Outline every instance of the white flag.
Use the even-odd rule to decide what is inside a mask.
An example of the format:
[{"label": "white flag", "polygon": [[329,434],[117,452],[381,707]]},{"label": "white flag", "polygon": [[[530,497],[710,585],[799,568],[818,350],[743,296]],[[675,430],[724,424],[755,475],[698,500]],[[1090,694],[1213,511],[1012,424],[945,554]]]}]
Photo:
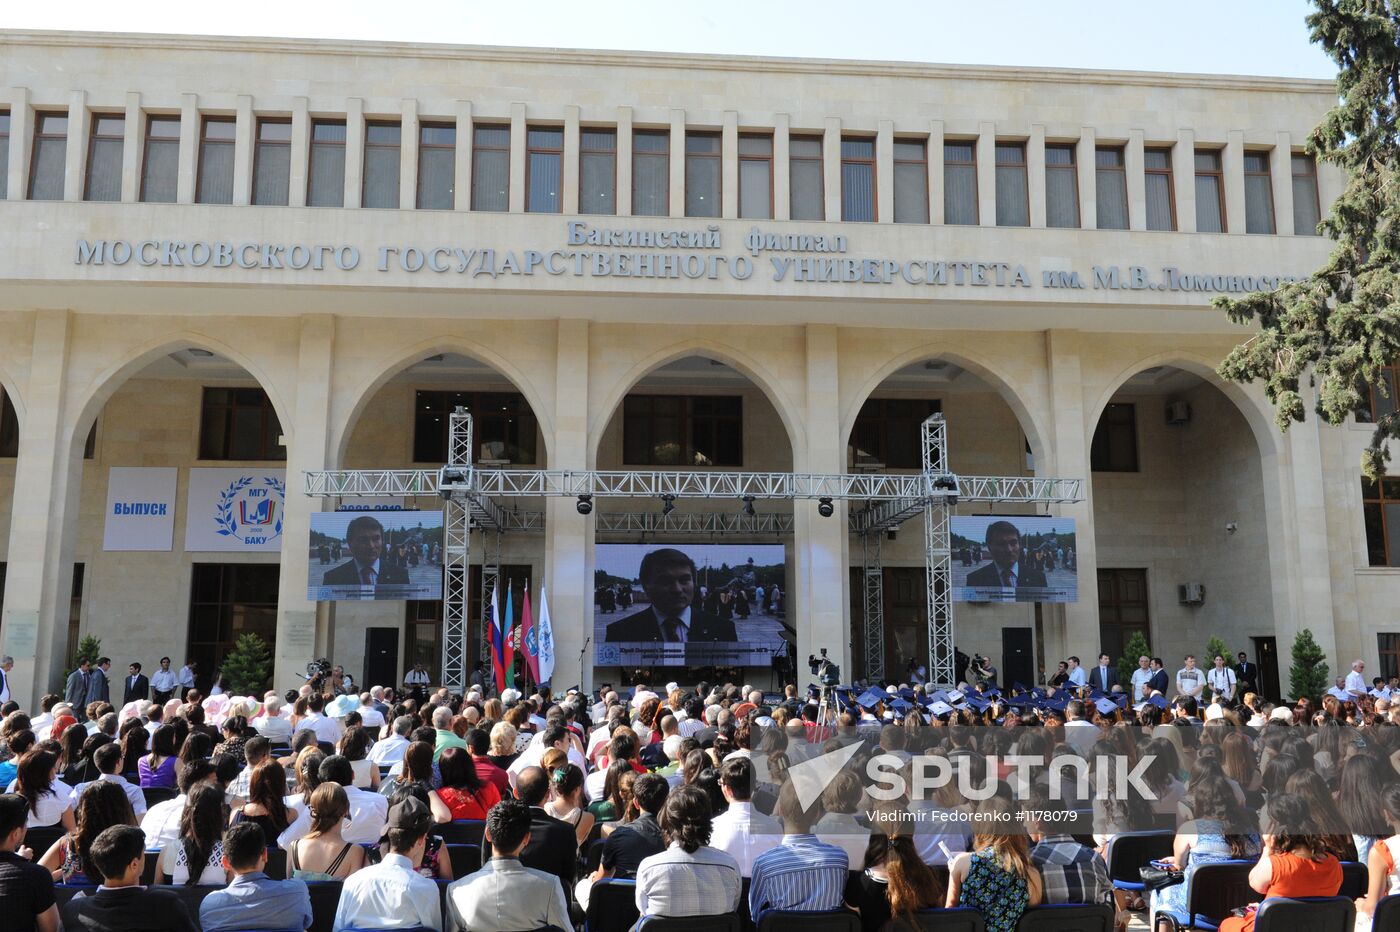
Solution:
[{"label": "white flag", "polygon": [[550,683],[555,663],[554,642],[545,588],[542,584],[540,592],[539,610],[536,625],[537,631],[539,680],[543,683]]}]

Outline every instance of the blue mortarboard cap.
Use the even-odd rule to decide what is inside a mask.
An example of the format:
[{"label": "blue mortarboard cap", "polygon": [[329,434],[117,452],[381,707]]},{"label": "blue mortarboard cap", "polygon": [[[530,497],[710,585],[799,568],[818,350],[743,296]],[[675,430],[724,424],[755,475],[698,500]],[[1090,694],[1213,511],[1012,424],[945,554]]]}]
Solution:
[{"label": "blue mortarboard cap", "polygon": [[1089,699],[1096,700],[1104,697],[1105,693],[1100,689],[1094,687],[1090,689]]},{"label": "blue mortarboard cap", "polygon": [[1014,681],[1011,687],[1014,691],[1021,692],[1026,692],[1029,688],[1024,684],[1018,681]]},{"label": "blue mortarboard cap", "polygon": [[1158,708],[1164,710],[1168,707],[1168,703],[1165,697],[1159,694],[1150,697],[1149,702]]},{"label": "blue mortarboard cap", "polygon": [[1042,707],[1050,711],[1062,712],[1066,709],[1069,699],[1062,695],[1047,698],[1042,704]]},{"label": "blue mortarboard cap", "polygon": [[1043,700],[1048,694],[1044,688],[1036,687],[1029,692],[1032,696]]},{"label": "blue mortarboard cap", "polygon": [[1125,709],[1128,705],[1128,697],[1126,693],[1118,693],[1110,694],[1109,698],[1115,702],[1120,709]]},{"label": "blue mortarboard cap", "polygon": [[1095,707],[1101,715],[1111,715],[1118,711],[1119,707],[1117,703],[1111,699],[1105,698],[1101,698],[1096,701]]},{"label": "blue mortarboard cap", "polygon": [[971,708],[979,713],[984,712],[990,707],[991,703],[987,700],[973,695],[966,700],[966,704]]},{"label": "blue mortarboard cap", "polygon": [[1000,690],[995,687],[989,687],[984,691],[984,695],[988,697],[999,697],[1001,694]]},{"label": "blue mortarboard cap", "polygon": [[914,700],[915,696],[914,690],[908,686],[903,688],[899,689],[897,694],[899,698],[906,701],[910,701]]},{"label": "blue mortarboard cap", "polygon": [[880,690],[873,688],[869,688],[856,699],[857,704],[867,709],[873,709],[887,699],[887,694]]},{"label": "blue mortarboard cap", "polygon": [[943,690],[938,690],[928,697],[931,702],[942,702],[947,703],[951,700],[949,694]]},{"label": "blue mortarboard cap", "polygon": [[891,704],[893,709],[902,715],[907,714],[913,707],[909,702],[902,698],[896,698]]},{"label": "blue mortarboard cap", "polygon": [[955,704],[963,701],[966,699],[966,695],[960,690],[954,690],[948,694],[948,702]]},{"label": "blue mortarboard cap", "polygon": [[1011,707],[1019,709],[1034,708],[1036,704],[1033,699],[1023,696],[1018,696],[1008,699],[1005,703]]},{"label": "blue mortarboard cap", "polygon": [[950,714],[955,710],[948,703],[941,701],[935,701],[931,707],[932,713],[936,716],[942,716]]}]

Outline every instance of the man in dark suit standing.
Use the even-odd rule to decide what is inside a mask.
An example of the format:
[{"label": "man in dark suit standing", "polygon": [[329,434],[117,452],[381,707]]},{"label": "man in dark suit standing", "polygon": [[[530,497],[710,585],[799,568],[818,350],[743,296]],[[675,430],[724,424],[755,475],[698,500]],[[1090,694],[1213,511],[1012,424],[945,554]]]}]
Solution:
[{"label": "man in dark suit standing", "polygon": [[108,676],[111,664],[110,658],[101,657],[92,671],[87,702],[101,701],[110,703],[110,693]]},{"label": "man in dark suit standing", "polygon": [[701,611],[694,606],[696,572],[694,562],[683,552],[669,547],[649,552],[642,560],[639,571],[640,580],[651,604],[641,611],[608,625],[605,636],[606,642],[657,642],[676,643],[699,642],[734,642],[738,638],[733,622]]},{"label": "man in dark suit standing", "polygon": [[988,526],[985,538],[987,547],[992,563],[968,574],[965,586],[977,588],[1024,588],[1047,587],[1047,582],[1044,571],[1021,565],[1021,545],[1019,531],[1010,521],[997,521]]},{"label": "man in dark suit standing", "polygon": [[1154,691],[1166,695],[1169,682],[1169,678],[1161,657],[1154,657],[1151,661],[1152,676],[1147,683],[1147,695],[1149,698]]},{"label": "man in dark suit standing", "polygon": [[1089,685],[1105,693],[1111,692],[1113,687],[1119,685],[1117,666],[1111,665],[1108,654],[1101,654],[1098,659],[1098,665],[1089,671]]},{"label": "man in dark suit standing", "polygon": [[129,673],[124,683],[123,706],[134,701],[147,701],[149,697],[149,682],[147,677],[142,674],[142,665],[138,662],[134,662],[129,665]]},{"label": "man in dark suit standing", "polygon": [[1241,650],[1238,654],[1238,662],[1234,668],[1238,685],[1237,694],[1242,697],[1246,692],[1258,692],[1258,684],[1259,670],[1257,665],[1249,662],[1247,653]]},{"label": "man in dark suit standing", "polygon": [[376,587],[382,585],[408,585],[410,581],[407,571],[403,568],[383,561],[384,545],[384,531],[381,523],[371,515],[362,515],[353,519],[348,525],[346,535],[352,559],[329,570],[323,576],[323,586]]}]

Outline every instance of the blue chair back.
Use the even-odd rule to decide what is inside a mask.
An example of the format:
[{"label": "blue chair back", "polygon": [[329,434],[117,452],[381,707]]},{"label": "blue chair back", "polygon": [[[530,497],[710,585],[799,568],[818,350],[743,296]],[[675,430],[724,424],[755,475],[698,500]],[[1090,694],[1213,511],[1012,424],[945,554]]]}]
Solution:
[{"label": "blue chair back", "polygon": [[458,820],[436,825],[433,830],[448,844],[468,844],[482,846],[484,837],[485,822],[477,820]]},{"label": "blue chair back", "polygon": [[961,907],[950,909],[932,909],[915,912],[912,923],[892,920],[883,927],[882,932],[910,932],[915,929],[919,932],[985,932],[985,922],[980,912],[972,908]]},{"label": "blue chair back", "polygon": [[313,917],[313,922],[309,932],[332,932],[335,914],[337,910],[343,883],[338,881],[315,881],[307,883]]},{"label": "blue chair back", "polygon": [[1029,908],[1021,917],[1016,928],[1016,932],[1114,932],[1114,910],[1107,905],[1073,904],[1049,904]]},{"label": "blue chair back", "polygon": [[1333,932],[1353,929],[1355,922],[1355,903],[1351,898],[1343,896],[1291,899],[1280,897],[1265,898],[1260,905],[1255,917],[1254,932]]},{"label": "blue chair back", "polygon": [[1186,898],[1187,908],[1182,915],[1159,914],[1171,918],[1178,928],[1214,928],[1235,909],[1257,900],[1257,895],[1249,884],[1248,875],[1256,861],[1233,860],[1202,864],[1192,870],[1191,875],[1185,882],[1187,886]]},{"label": "blue chair back", "polygon": [[737,913],[731,912],[725,914],[691,917],[643,917],[634,928],[638,932],[741,932],[741,923]]},{"label": "blue chair back", "polygon": [[1140,868],[1148,865],[1151,860],[1165,858],[1171,854],[1175,832],[1149,831],[1121,833],[1113,836],[1106,845],[1105,858],[1110,878],[1116,888],[1135,891],[1144,889],[1141,879]]},{"label": "blue chair back", "polygon": [[617,879],[607,878],[594,883],[591,889],[585,920],[585,932],[627,932],[640,917],[636,904],[636,879]]},{"label": "blue chair back", "polygon": [[1353,899],[1366,897],[1369,881],[1367,865],[1359,862],[1343,861],[1341,865],[1343,873],[1343,882],[1338,892],[1338,896],[1347,896]]},{"label": "blue chair back", "polygon": [[833,911],[822,911],[818,912],[804,911],[771,910],[763,914],[757,927],[758,932],[809,932],[809,930],[822,930],[822,932],[861,932],[861,925],[859,915],[851,910],[841,909]]},{"label": "blue chair back", "polygon": [[1388,896],[1381,899],[1372,918],[1372,932],[1400,932],[1400,896]]}]

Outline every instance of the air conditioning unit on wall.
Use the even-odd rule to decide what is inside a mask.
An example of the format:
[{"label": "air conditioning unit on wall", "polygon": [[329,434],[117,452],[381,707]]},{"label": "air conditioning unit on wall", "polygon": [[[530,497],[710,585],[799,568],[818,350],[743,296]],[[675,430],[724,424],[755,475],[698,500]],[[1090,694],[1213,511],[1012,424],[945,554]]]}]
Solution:
[{"label": "air conditioning unit on wall", "polygon": [[1179,584],[1179,603],[1187,605],[1199,605],[1203,603],[1205,598],[1205,587],[1201,584],[1197,583]]},{"label": "air conditioning unit on wall", "polygon": [[1165,421],[1168,426],[1183,426],[1191,421],[1191,408],[1189,403],[1184,401],[1175,401],[1167,404],[1165,410]]}]

